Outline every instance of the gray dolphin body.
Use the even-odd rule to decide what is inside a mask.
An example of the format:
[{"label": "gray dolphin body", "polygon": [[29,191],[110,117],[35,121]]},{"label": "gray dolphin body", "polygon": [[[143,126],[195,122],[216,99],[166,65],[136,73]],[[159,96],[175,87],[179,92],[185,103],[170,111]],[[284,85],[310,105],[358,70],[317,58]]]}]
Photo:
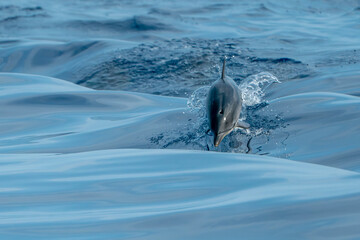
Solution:
[{"label": "gray dolphin body", "polygon": [[225,58],[224,60],[222,74],[221,79],[217,80],[211,87],[207,96],[207,116],[209,121],[210,129],[214,134],[214,145],[217,147],[226,135],[238,127],[247,129],[251,126],[247,123],[238,120],[241,112],[242,104],[242,96],[240,90],[235,82],[230,78],[225,78]]}]

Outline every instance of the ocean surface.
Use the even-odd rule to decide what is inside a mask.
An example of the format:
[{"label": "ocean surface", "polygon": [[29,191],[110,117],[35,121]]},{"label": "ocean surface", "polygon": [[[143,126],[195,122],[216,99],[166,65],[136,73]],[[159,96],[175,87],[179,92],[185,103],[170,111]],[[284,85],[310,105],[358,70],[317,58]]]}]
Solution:
[{"label": "ocean surface", "polygon": [[[360,239],[360,0],[274,1],[207,1],[203,0],[163,1],[68,0],[60,1],[30,0],[0,1],[0,239],[7,239],[214,239],[278,239]],[[244,103],[241,119],[252,125],[249,131],[236,130],[226,137],[218,148],[214,148],[208,129],[204,103],[209,86],[220,77],[221,61],[226,55],[227,61],[226,73],[241,87]]]}]

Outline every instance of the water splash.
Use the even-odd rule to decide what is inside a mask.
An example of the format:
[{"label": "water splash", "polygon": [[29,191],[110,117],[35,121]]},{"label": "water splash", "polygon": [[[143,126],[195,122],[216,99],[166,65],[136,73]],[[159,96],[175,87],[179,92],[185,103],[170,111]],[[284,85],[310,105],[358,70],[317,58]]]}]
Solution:
[{"label": "water splash", "polygon": [[[242,93],[243,103],[244,106],[253,106],[264,102],[265,91],[271,84],[276,83],[281,83],[276,76],[268,72],[261,72],[261,73],[249,76],[239,85],[239,87]],[[210,86],[206,86],[196,89],[191,95],[188,99],[187,104],[191,111],[196,112],[201,116],[204,116],[205,112],[205,103],[207,94],[209,90]]]},{"label": "water splash", "polygon": [[254,105],[262,103],[264,101],[263,98],[265,94],[265,91],[271,84],[276,83],[281,83],[276,76],[268,72],[261,72],[261,73],[253,75],[250,76],[243,81],[239,86],[240,88],[242,93],[243,103],[244,106],[254,106]]},{"label": "water splash", "polygon": [[205,108],[206,104],[206,99],[210,86],[204,86],[206,87],[202,87],[194,91],[188,99],[187,104],[187,105],[190,110],[190,111],[195,112],[201,117],[205,117],[206,112]]}]

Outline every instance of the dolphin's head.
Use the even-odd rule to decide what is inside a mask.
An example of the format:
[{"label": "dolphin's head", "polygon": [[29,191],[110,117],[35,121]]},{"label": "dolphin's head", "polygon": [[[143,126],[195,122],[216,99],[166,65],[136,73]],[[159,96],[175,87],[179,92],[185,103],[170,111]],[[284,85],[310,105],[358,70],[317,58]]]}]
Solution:
[{"label": "dolphin's head", "polygon": [[219,82],[213,85],[210,89],[207,100],[207,112],[209,123],[210,129],[214,134],[214,144],[216,147],[220,144],[224,137],[230,133],[234,128],[238,120],[241,108],[241,102],[239,106],[239,101],[237,101],[235,95],[236,93],[230,89],[225,83],[219,81]]},{"label": "dolphin's head", "polygon": [[218,147],[221,142],[225,136],[229,134],[232,130],[232,129],[229,130],[224,132],[216,133],[215,132],[214,139],[214,146],[217,147]]}]

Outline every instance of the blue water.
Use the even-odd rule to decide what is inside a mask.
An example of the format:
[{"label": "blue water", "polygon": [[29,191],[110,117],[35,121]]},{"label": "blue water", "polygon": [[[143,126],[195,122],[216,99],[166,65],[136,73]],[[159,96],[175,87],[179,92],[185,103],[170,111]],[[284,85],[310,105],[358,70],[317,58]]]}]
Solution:
[{"label": "blue water", "polygon": [[[336,1],[204,1],[113,1],[109,0],[89,1],[0,0],[0,239],[285,239],[360,239],[360,0]],[[221,59],[227,55],[227,75],[235,80],[243,92],[244,106],[241,119],[251,124],[250,131],[238,130],[227,136],[218,148],[213,147],[208,131],[204,102],[208,88],[220,75]]]}]

